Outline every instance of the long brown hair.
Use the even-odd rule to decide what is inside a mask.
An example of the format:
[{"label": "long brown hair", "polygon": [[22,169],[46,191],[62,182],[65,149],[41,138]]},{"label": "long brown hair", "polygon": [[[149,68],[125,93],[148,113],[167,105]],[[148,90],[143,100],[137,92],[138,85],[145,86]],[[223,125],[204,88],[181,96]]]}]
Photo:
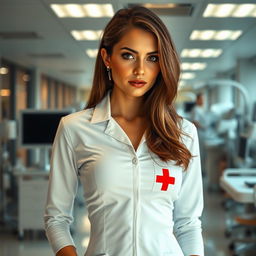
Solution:
[{"label": "long brown hair", "polygon": [[[109,56],[111,56],[114,45],[119,42],[127,30],[134,28],[140,28],[154,34],[157,39],[158,46],[160,71],[154,85],[145,95],[145,104],[149,110],[147,116],[149,123],[146,133],[146,140],[148,148],[162,160],[167,161],[173,160],[177,165],[187,169],[190,160],[192,156],[190,152],[182,142],[181,137],[183,133],[181,129],[181,124],[182,118],[177,113],[173,105],[177,92],[178,82],[180,74],[180,65],[176,50],[169,33],[166,27],[159,17],[147,8],[136,6],[132,8],[120,9],[114,16],[107,25],[104,31],[100,45],[98,49],[105,48]],[[99,50],[96,60],[93,84],[89,100],[86,108],[91,108],[96,106],[113,86],[113,81],[109,81],[107,71]]]}]

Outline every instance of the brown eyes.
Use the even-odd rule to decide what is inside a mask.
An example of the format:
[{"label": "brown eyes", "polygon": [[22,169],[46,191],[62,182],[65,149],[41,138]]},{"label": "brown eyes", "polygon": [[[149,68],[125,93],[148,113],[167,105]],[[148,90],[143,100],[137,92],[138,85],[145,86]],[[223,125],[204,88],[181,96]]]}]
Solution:
[{"label": "brown eyes", "polygon": [[[127,60],[134,59],[134,56],[130,53],[126,52],[128,53],[123,53],[121,54],[122,58]],[[158,62],[159,58],[157,55],[150,55],[149,57],[148,55],[148,60],[152,62]]]}]

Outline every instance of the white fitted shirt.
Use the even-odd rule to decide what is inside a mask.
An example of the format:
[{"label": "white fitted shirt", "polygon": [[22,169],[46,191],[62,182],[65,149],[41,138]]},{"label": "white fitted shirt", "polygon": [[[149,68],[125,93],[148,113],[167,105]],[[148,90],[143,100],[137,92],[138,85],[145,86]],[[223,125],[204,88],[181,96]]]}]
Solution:
[{"label": "white fitted shirt", "polygon": [[191,152],[193,157],[186,172],[172,161],[164,162],[155,154],[148,150],[144,134],[136,152],[127,135],[111,115],[110,100],[110,90],[100,103],[95,107],[71,114],[61,119],[55,138],[52,151],[49,187],[45,216],[46,234],[55,253],[65,246],[70,245],[75,245],[69,231],[69,227],[73,220],[72,212],[74,199],[77,191],[79,177],[82,184],[89,218],[91,225],[90,240],[84,256],[173,256],[204,255],[200,216],[203,208],[203,199],[200,160],[197,133],[195,126],[187,120],[182,121],[182,130],[190,135],[182,137],[183,142]]}]

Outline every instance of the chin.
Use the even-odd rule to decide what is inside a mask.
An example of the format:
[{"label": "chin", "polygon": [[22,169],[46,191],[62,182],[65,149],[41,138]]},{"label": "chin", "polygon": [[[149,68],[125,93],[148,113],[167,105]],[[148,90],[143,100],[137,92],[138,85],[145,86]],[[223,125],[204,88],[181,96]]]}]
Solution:
[{"label": "chin", "polygon": [[145,95],[146,94],[148,90],[138,89],[137,90],[130,93],[128,93],[132,96],[137,97],[141,97]]}]

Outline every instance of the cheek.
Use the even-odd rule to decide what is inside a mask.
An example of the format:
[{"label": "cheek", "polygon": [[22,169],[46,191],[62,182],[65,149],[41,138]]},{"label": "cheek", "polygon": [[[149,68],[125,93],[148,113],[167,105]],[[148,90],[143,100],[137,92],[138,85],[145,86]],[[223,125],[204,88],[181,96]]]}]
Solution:
[{"label": "cheek", "polygon": [[152,67],[150,71],[151,79],[155,80],[157,77],[160,71],[160,67],[158,66],[156,67]]},{"label": "cheek", "polygon": [[116,64],[112,64],[112,74],[116,77],[121,77],[125,75],[126,74],[127,74],[128,69],[128,65],[126,65],[123,63],[114,63]]}]

